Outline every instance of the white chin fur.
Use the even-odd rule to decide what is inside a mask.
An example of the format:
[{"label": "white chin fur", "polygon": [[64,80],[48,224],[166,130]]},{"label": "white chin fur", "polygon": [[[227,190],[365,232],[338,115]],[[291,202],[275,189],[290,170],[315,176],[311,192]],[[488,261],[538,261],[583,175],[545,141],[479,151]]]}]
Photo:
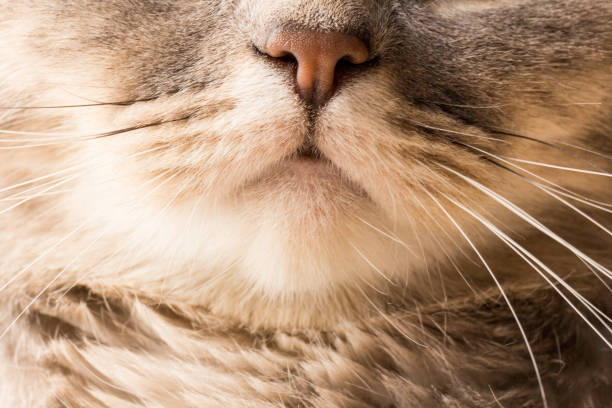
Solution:
[{"label": "white chin fur", "polygon": [[245,193],[242,200],[244,210],[237,209],[237,213],[252,235],[242,238],[240,242],[248,242],[240,261],[240,268],[250,282],[269,294],[287,294],[306,291],[315,291],[340,285],[354,285],[358,281],[374,284],[381,277],[372,264],[388,273],[392,273],[398,269],[398,263],[405,263],[406,259],[397,248],[363,221],[381,225],[381,216],[368,198],[327,164],[310,160],[299,159],[287,162],[272,175]]},{"label": "white chin fur", "polygon": [[[122,272],[122,280],[140,288],[156,291],[163,280],[163,290],[205,298],[210,291],[234,293],[239,289],[275,298],[311,293],[336,291],[340,287],[382,287],[387,279],[397,278],[399,271],[405,280],[411,269],[418,266],[411,250],[381,234],[380,230],[390,231],[392,227],[369,199],[328,164],[307,159],[299,159],[285,162],[271,170],[268,174],[233,197],[226,200],[208,200],[204,197],[174,207],[159,219],[159,209],[144,209],[132,213],[142,221],[122,220],[119,214],[113,214],[113,222],[120,230],[122,225],[139,227],[125,231],[122,239],[130,238],[133,253],[147,260],[149,265],[145,270]],[[407,242],[413,231],[402,231],[396,227],[393,234]]]}]

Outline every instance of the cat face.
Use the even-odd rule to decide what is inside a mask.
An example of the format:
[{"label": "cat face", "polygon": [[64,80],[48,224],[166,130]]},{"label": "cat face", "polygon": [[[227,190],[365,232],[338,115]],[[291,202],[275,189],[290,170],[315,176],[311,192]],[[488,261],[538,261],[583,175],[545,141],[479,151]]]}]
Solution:
[{"label": "cat face", "polygon": [[[113,1],[2,1],[2,66],[4,105],[60,108],[11,110],[2,116],[3,128],[40,133],[44,135],[11,134],[11,146],[26,145],[30,148],[5,150],[6,185],[75,167],[75,172],[61,173],[68,191],[52,196],[58,224],[85,225],[83,234],[103,233],[105,256],[114,251],[130,254],[129,266],[93,271],[96,279],[121,279],[135,286],[177,291],[197,299],[211,293],[253,293],[272,298],[383,288],[398,281],[412,286],[428,279],[432,269],[473,255],[472,244],[484,251],[501,246],[494,228],[513,234],[539,228],[512,208],[512,204],[536,216],[564,206],[549,193],[582,194],[602,199],[610,188],[609,178],[547,167],[587,168],[593,173],[606,173],[610,161],[594,154],[584,159],[580,150],[566,151],[567,143],[602,152],[609,145],[612,49],[611,10],[608,0],[484,1],[299,0]],[[296,90],[297,60],[266,55],[271,38],[279,33],[336,33],[359,40],[368,56],[360,65],[344,61],[333,68],[334,82],[328,98],[314,105]],[[44,195],[62,189],[49,184],[50,189],[31,200],[30,215],[51,201]],[[143,273],[135,264],[148,264]]]}]

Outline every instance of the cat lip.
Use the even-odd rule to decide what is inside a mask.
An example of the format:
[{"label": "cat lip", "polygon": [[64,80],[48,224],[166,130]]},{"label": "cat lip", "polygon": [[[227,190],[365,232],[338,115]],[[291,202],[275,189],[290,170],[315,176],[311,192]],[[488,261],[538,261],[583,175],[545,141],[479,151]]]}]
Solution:
[{"label": "cat lip", "polygon": [[319,160],[325,159],[324,154],[313,144],[309,141],[307,141],[295,152],[295,156],[299,158],[306,158],[310,159]]},{"label": "cat lip", "polygon": [[320,160],[329,161],[325,156],[321,150],[317,147],[314,141],[314,127],[319,113],[318,111],[310,110],[309,112],[308,127],[308,131],[304,140],[301,146],[296,150],[292,156],[298,158],[302,158],[314,160]]}]

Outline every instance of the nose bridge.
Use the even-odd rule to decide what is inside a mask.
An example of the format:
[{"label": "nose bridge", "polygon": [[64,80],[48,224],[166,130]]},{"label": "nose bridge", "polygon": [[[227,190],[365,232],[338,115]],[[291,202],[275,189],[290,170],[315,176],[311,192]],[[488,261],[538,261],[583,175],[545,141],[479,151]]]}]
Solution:
[{"label": "nose bridge", "polygon": [[302,31],[335,32],[357,36],[370,45],[378,43],[378,32],[382,22],[387,14],[391,13],[390,0],[238,0],[238,4],[234,10],[237,24],[255,46],[262,50],[266,42],[274,32],[280,29],[287,31]]},{"label": "nose bridge", "polygon": [[355,36],[334,32],[325,32],[297,30],[279,30],[272,34],[266,43],[265,52],[274,59],[290,55],[294,57],[297,63],[296,86],[299,94],[306,102],[316,105],[321,105],[333,94],[337,64],[343,60],[354,65],[364,64],[369,58],[368,49],[364,42]]}]

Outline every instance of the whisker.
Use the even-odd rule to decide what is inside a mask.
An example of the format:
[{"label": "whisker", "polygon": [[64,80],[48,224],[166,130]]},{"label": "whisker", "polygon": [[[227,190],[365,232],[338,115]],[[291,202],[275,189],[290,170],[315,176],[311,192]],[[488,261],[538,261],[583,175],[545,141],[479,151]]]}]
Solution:
[{"label": "whisker", "polygon": [[489,388],[494,400],[499,408],[505,408],[501,402],[500,402],[498,398],[495,394],[490,384],[489,387]]},{"label": "whisker", "polygon": [[[544,265],[545,270],[553,276],[556,280],[576,297],[594,314],[600,313],[606,320],[612,320],[608,317],[590,302],[568,285],[557,275]],[[577,258],[589,268],[589,270],[593,271],[599,280],[602,280],[598,273],[587,263],[588,259],[581,258]],[[495,227],[497,232],[494,233],[498,234],[502,234],[507,238],[507,234],[503,234],[499,228]],[[521,250],[525,250],[521,246],[516,243],[517,242],[511,241]],[[446,198],[456,203],[458,202],[452,199],[445,195]],[[490,195],[495,192],[485,192],[485,194]],[[528,260],[524,258],[531,266],[535,268]],[[493,225],[490,221],[486,221],[490,224],[488,225]],[[468,211],[465,206],[463,206],[464,210]],[[470,209],[471,213],[475,213],[476,212]],[[484,217],[480,216],[483,220],[487,220]],[[604,283],[606,287],[610,287],[608,285]],[[596,317],[601,321],[597,315]],[[519,210],[521,209],[517,207]]]},{"label": "whisker", "polygon": [[[472,210],[448,196],[443,194],[445,198],[479,221],[505,243],[538,273],[567,303],[591,328],[604,342],[608,347],[612,348],[612,344],[594,325],[567,297],[542,271],[546,272],[580,301],[604,326],[607,330],[612,332],[612,329],[600,318],[601,311],[595,307],[579,293],[570,286],[547,266],[536,257],[524,248],[494,225]],[[605,320],[610,320],[607,316]],[[540,268],[536,267],[537,264]]]},{"label": "whisker", "polygon": [[612,293],[612,287],[606,282],[602,276],[600,276],[600,272],[596,270],[583,260],[580,260],[585,267],[587,267],[597,278],[603,285],[608,291]]},{"label": "whisker", "polygon": [[90,165],[90,163],[84,163],[77,165],[73,166],[42,176],[22,182],[6,187],[0,189],[0,193],[11,190],[16,188],[35,183],[39,181],[48,179],[61,174],[67,173],[73,170],[84,168]]},{"label": "whisker", "polygon": [[99,239],[111,228],[107,228],[100,234],[84,249],[78,252],[76,256],[68,263],[64,266],[62,270],[50,281],[45,285],[43,289],[36,294],[36,295],[23,309],[3,331],[0,335],[0,341],[18,321],[43,294],[76,262],[81,256],[100,240]]},{"label": "whisker", "polygon": [[[487,209],[482,208],[481,204],[476,202],[468,193],[457,189],[449,180],[443,177],[435,171],[429,166],[424,163],[421,163],[424,169],[429,172],[432,176],[436,177],[439,182],[449,188],[454,190],[457,195],[471,204],[473,208],[477,208],[487,214],[491,218],[495,220],[501,224],[504,224],[504,222],[486,210]],[[466,259],[471,259],[463,250],[458,244],[456,248],[464,255]],[[440,228],[445,235],[452,241],[452,239],[445,229],[441,225]],[[418,202],[421,207],[425,209],[426,207],[415,195],[414,199]],[[438,225],[437,218],[430,215],[430,218]],[[423,185],[420,186],[424,187]]]},{"label": "whisker", "polygon": [[[556,199],[569,208],[576,212],[583,217],[611,236],[612,236],[612,232],[596,220],[587,214],[559,196],[550,190],[554,190],[549,187],[533,181],[526,177],[498,163],[495,163],[500,167],[521,178],[525,181],[539,189],[548,195]],[[498,155],[495,155],[474,147],[475,149],[511,165],[513,163],[509,163]],[[612,213],[612,210],[602,208],[602,210]],[[522,167],[514,165],[514,167],[524,170]]]},{"label": "whisker", "polygon": [[538,183],[534,183],[527,180],[529,182],[539,188],[546,193],[559,201],[579,214],[591,222],[603,231],[607,233],[608,235],[612,236],[612,232],[600,223],[584,212],[573,205],[567,201],[563,199],[556,194],[550,191],[546,187],[541,185]]},{"label": "whisker", "polygon": [[609,160],[612,160],[612,156],[599,152],[580,146],[565,142],[560,141],[556,143],[566,146],[579,150],[595,155],[596,155]]},{"label": "whisker", "polygon": [[410,119],[404,119],[407,121],[417,126],[422,128],[431,130],[440,131],[446,133],[464,136],[472,137],[485,140],[491,140],[499,142],[508,144],[509,142],[505,140],[500,138],[490,137],[469,133],[457,131],[452,130],[438,127],[425,124],[421,122]]},{"label": "whisker", "polygon": [[[476,295],[476,291],[469,282],[458,266],[454,261],[440,240],[437,238],[435,234],[430,234],[447,258],[454,268],[458,274],[466,284],[471,291]],[[416,200],[420,206],[425,212],[428,216],[449,239],[453,241],[448,232],[442,226],[439,222],[439,220],[434,217],[424,204],[417,198]],[[467,257],[467,256],[459,246],[455,244],[462,254]]]},{"label": "whisker", "polygon": [[[41,197],[52,196],[64,194],[73,191],[75,191],[75,189],[63,189],[65,190],[60,190],[52,192],[42,193],[37,196]],[[24,198],[26,198],[26,196],[20,195],[19,196],[13,197],[9,197],[0,199],[0,202],[7,202],[20,200]]]},{"label": "whisker", "polygon": [[[586,299],[583,296],[568,285],[560,277],[534,257],[538,263],[566,289],[580,301],[594,315],[610,332],[611,330],[606,323],[601,320],[600,316],[612,323],[612,319]],[[599,280],[603,282],[606,288],[610,287],[603,281],[601,276],[597,272],[587,263],[588,259],[581,258],[577,258],[584,264],[594,273]],[[501,238],[503,238],[498,234],[503,234],[503,236],[510,239],[507,235],[502,233],[499,228],[495,227],[497,229],[493,232]],[[526,250],[515,242],[513,240],[513,244],[522,251],[524,251],[531,256]],[[538,270],[531,262],[519,253],[522,258],[535,269]],[[573,308],[573,304],[561,293],[560,294]],[[458,205],[456,200],[453,200],[447,196],[443,195],[448,199]],[[492,192],[484,192],[488,195],[494,194],[496,193]],[[468,211],[464,205],[462,208],[466,211]],[[469,210],[471,214],[476,212],[472,210]],[[488,221],[487,221],[488,225],[494,225]],[[545,279],[551,284],[545,276],[542,277]],[[512,172],[512,170],[507,169],[507,170]],[[485,221],[484,217],[480,216]],[[492,162],[498,165],[498,163]],[[459,190],[455,187],[458,192]]]},{"label": "whisker", "polygon": [[[80,172],[75,175],[69,176],[56,183],[41,190],[35,193],[0,211],[0,216],[34,199],[39,197],[43,194],[57,187],[65,184],[71,181],[76,179],[84,174],[84,172]],[[103,163],[98,166],[91,166],[91,168],[95,168],[102,167],[110,163]]]},{"label": "whisker", "polygon": [[73,236],[78,232],[83,229],[86,225],[92,222],[92,220],[87,220],[81,224],[50,247],[44,251],[32,261],[21,269],[6,282],[0,287],[0,292],[4,291],[6,288],[18,279],[25,273],[35,264],[64,242]]},{"label": "whisker", "polygon": [[396,284],[389,278],[374,264],[353,244],[349,242],[349,243],[358,254],[367,264],[390,284],[394,286],[396,286]]},{"label": "whisker", "polygon": [[428,190],[424,189],[425,193],[431,198],[450,220],[470,246],[487,270],[498,288],[516,322],[529,354],[539,386],[543,404],[545,408],[548,406],[547,399],[542,380],[536,359],[523,326],[516,312],[504,290],[501,284],[480,252],[461,227],[456,221],[433,195]]},{"label": "whisker", "polygon": [[[24,144],[12,146],[1,146],[0,150],[13,150],[40,147],[57,145],[75,141],[83,141],[94,140],[131,132],[148,128],[160,126],[165,124],[188,120],[191,117],[184,117],[178,119],[159,121],[140,125],[132,126],[120,129],[98,133],[82,135],[76,134],[46,133],[0,130],[0,133],[19,135],[43,136],[45,138],[31,139],[19,139],[15,140],[7,139],[0,139],[0,143],[21,143],[25,142],[31,144]],[[61,136],[60,138],[50,139],[48,137]]]},{"label": "whisker", "polygon": [[413,249],[409,247],[406,243],[395,236],[388,233],[373,225],[359,216],[355,216],[357,219],[369,227],[378,232],[384,236],[390,239],[390,240],[399,244],[403,247],[410,252],[410,254],[416,257],[416,254]]},{"label": "whisker", "polygon": [[47,187],[40,191],[19,201],[16,203],[0,211],[0,216],[20,206],[25,203],[30,201],[38,197],[43,193],[45,193],[57,187],[65,184],[77,178],[81,174],[77,174],[67,178],[48,187]]},{"label": "whisker", "polygon": [[599,168],[587,160],[581,159],[579,158],[569,150],[561,146],[568,147],[588,153],[599,156],[606,159],[612,160],[612,156],[604,154],[576,145],[564,142],[543,140],[540,136],[528,136],[510,129],[491,127],[491,131],[502,135],[519,138],[541,144],[564,153],[572,157],[580,160],[590,165],[595,168]]},{"label": "whisker", "polygon": [[439,166],[456,175],[486,194],[524,220],[569,250],[579,258],[582,258],[607,277],[612,279],[612,272],[598,263],[578,249],[556,234],[533,217],[510,201],[474,180],[442,164],[438,163]]},{"label": "whisker", "polygon": [[[437,105],[448,106],[453,107],[473,109],[497,109],[505,107],[514,106],[520,106],[517,104],[504,103],[502,104],[480,105],[455,104],[440,102],[431,102],[432,104]],[[559,103],[541,104],[541,106],[600,106],[603,104],[600,102],[570,102],[568,103]]]},{"label": "whisker", "polygon": [[[85,168],[91,168],[91,162],[86,162],[77,165],[71,166],[67,168],[38,177],[5,187],[0,189],[0,193],[7,191],[43,180],[45,180],[61,174],[69,173],[71,171],[80,169]],[[149,153],[166,148],[166,146],[161,145],[163,146],[159,146],[132,154],[125,158],[134,158]],[[174,150],[187,144],[187,142],[177,145],[172,147],[171,150]]]},{"label": "whisker", "polygon": [[58,179],[53,180],[37,185],[7,196],[0,201],[13,201],[21,199],[27,196],[28,193],[33,192],[42,188],[72,177],[71,175],[67,175],[69,176],[62,177]]},{"label": "whisker", "polygon": [[608,177],[612,177],[612,173],[604,172],[593,171],[584,169],[561,166],[545,163],[538,162],[516,158],[509,157],[505,156],[500,156],[510,160],[522,163],[534,165],[548,168],[552,168],[560,170],[580,173]]},{"label": "whisker", "polygon": [[590,199],[587,199],[578,195],[574,195],[551,187],[542,185],[540,183],[540,186],[556,193],[560,195],[581,203],[591,207],[608,213],[612,213],[612,209],[607,207],[612,207],[612,204],[605,203]]},{"label": "whisker", "polygon": [[107,102],[102,102],[83,104],[66,105],[50,106],[0,106],[0,110],[25,110],[48,109],[56,109],[79,108],[93,107],[106,106],[130,106],[142,102],[147,102],[155,100],[157,98],[142,98],[144,99],[139,99],[123,101]]},{"label": "whisker", "polygon": [[[606,203],[586,197],[551,181],[545,178],[503,158],[503,157],[474,146],[468,144],[457,142],[459,144],[470,149],[474,150],[489,156],[493,157],[502,162],[520,170],[550,185],[548,186],[542,186],[550,189],[559,194],[583,203],[606,212],[612,212],[611,210],[602,207],[612,207],[612,203]],[[492,162],[495,164],[511,172],[511,170],[499,165],[499,163]],[[519,175],[518,173],[514,172],[512,173]]]}]

